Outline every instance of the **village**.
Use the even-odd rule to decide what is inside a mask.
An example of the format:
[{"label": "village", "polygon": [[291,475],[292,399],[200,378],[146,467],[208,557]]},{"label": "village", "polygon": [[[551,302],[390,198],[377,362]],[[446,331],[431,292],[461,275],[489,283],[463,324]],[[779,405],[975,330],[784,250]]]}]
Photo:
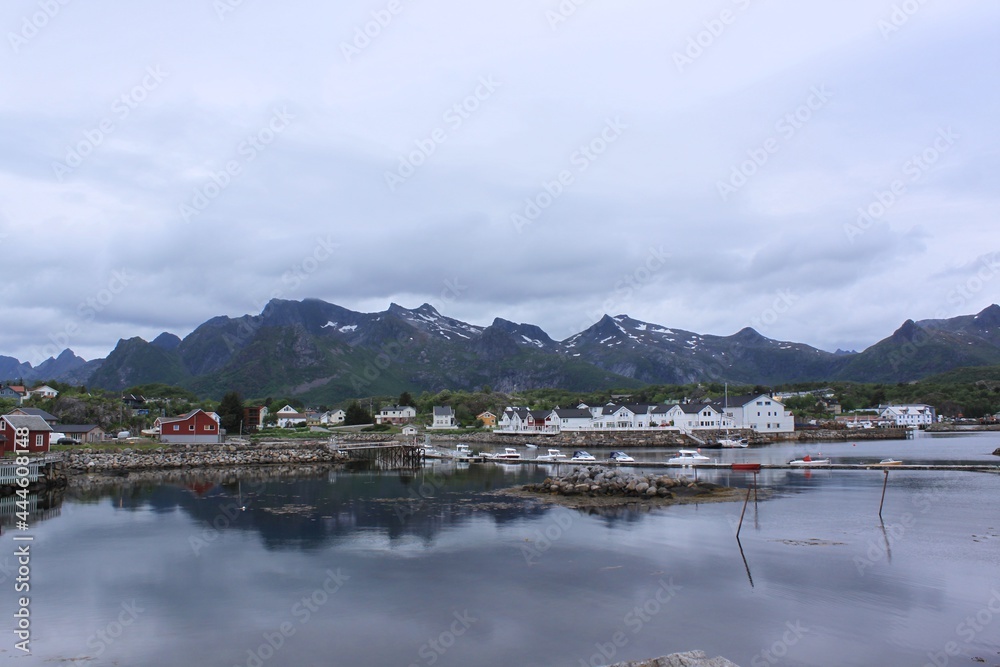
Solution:
[{"label": "village", "polygon": [[[713,400],[664,403],[630,403],[627,396],[615,396],[603,405],[578,404],[568,408],[534,409],[528,406],[508,406],[496,412],[485,411],[475,415],[474,425],[462,424],[451,405],[434,405],[429,415],[420,415],[412,405],[390,404],[371,412],[371,423],[347,426],[347,410],[339,408],[320,412],[286,405],[272,412],[266,405],[244,405],[237,429],[226,430],[220,413],[199,407],[174,416],[157,416],[148,428],[107,432],[96,424],[61,423],[57,417],[38,407],[18,406],[0,417],[0,444],[5,453],[13,451],[14,431],[28,429],[29,453],[47,453],[51,445],[91,445],[112,442],[124,443],[157,442],[169,445],[211,445],[266,431],[278,439],[300,433],[331,433],[373,425],[390,435],[415,436],[419,433],[465,433],[479,431],[501,435],[553,435],[561,433],[673,433],[697,437],[697,433],[742,432],[763,436],[794,433],[801,429],[817,428],[816,423],[798,423],[783,401],[800,394],[761,393],[729,396]],[[888,405],[836,416],[833,423],[825,423],[823,428],[860,429],[885,428],[925,428],[940,421],[933,406],[923,404]],[[32,398],[55,398],[59,391],[45,384],[30,390],[18,385],[0,386],[0,397],[16,396],[19,404]],[[121,397],[123,413],[148,414],[147,398],[127,393]],[[828,397],[833,412],[840,410]]]}]

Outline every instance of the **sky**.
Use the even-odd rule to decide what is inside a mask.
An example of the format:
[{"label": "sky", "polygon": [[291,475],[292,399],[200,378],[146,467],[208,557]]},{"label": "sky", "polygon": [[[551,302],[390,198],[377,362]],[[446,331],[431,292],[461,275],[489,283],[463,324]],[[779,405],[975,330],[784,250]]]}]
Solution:
[{"label": "sky", "polygon": [[429,303],[446,315],[484,327],[496,317],[536,324],[557,340],[583,330],[608,312],[704,334],[730,335],[749,325],[770,338],[806,343],[824,349],[865,349],[906,321],[974,313],[998,300],[1000,263],[998,156],[998,3],[855,0],[828,3],[746,0],[699,2],[551,0],[480,3],[455,0],[312,1],[187,0],[159,3],[10,0],[0,7],[0,246],[5,249],[7,273],[0,295],[0,353],[36,364],[68,347],[87,359],[106,356],[120,338],[186,335],[208,318],[259,313],[270,298],[318,298],[365,313]]}]

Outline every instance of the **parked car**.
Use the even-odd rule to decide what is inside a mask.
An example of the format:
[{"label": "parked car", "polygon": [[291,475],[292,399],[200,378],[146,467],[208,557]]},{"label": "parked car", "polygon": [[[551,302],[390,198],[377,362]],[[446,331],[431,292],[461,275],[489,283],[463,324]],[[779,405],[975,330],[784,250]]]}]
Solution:
[{"label": "parked car", "polygon": [[77,445],[81,444],[81,440],[70,437],[64,436],[56,439],[56,444],[61,445]]}]

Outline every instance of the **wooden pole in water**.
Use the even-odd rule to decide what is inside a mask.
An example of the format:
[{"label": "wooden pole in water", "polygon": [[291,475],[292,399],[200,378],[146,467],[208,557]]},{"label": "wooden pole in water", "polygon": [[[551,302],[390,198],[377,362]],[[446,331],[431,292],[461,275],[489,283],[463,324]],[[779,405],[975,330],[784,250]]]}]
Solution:
[{"label": "wooden pole in water", "polygon": [[879,514],[878,513],[880,520],[882,517],[882,511],[886,489],[889,471],[888,469],[884,469],[884,481],[881,499],[880,503]]},{"label": "wooden pole in water", "polygon": [[741,529],[746,509],[751,493],[752,489],[748,487],[747,495],[745,501],[742,511],[736,536],[738,540]]}]

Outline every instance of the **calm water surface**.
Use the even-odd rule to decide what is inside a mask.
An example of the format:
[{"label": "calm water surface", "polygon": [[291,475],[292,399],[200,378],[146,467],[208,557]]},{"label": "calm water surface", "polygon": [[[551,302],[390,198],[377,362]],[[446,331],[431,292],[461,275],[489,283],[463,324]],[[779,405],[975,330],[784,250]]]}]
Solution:
[{"label": "calm water surface", "polygon": [[[135,665],[443,665],[597,665],[698,648],[744,665],[887,665],[1000,664],[1000,477],[994,473],[891,472],[882,525],[877,516],[883,476],[879,471],[770,471],[759,479],[768,492],[749,505],[739,544],[733,536],[743,503],[708,503],[650,510],[573,511],[491,495],[492,491],[542,478],[547,471],[533,466],[437,465],[416,474],[334,470],[283,477],[251,470],[207,473],[146,485],[109,485],[67,498],[55,517],[34,517],[31,570],[32,656],[21,656],[8,629],[3,655],[14,664]],[[1000,434],[982,433],[923,437],[908,441],[795,445],[709,453],[724,460],[785,461],[809,452],[851,462],[894,456],[910,462],[958,461],[995,463]],[[12,556],[5,556],[0,612],[9,620],[14,608]],[[702,473],[698,475],[745,487],[744,473]],[[663,450],[643,450],[641,459],[662,460]],[[5,553],[13,554],[13,537],[5,525]]]}]

